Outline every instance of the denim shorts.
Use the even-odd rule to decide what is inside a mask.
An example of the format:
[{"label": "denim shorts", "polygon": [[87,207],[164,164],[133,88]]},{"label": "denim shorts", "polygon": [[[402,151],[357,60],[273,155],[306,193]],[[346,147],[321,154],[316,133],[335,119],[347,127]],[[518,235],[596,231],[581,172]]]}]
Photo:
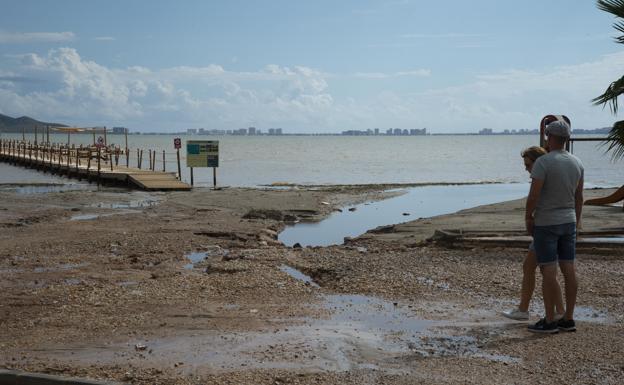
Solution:
[{"label": "denim shorts", "polygon": [[552,264],[558,262],[574,262],[575,258],[576,232],[576,222],[563,224],[546,226],[534,226],[533,241],[538,265],[543,265]]}]

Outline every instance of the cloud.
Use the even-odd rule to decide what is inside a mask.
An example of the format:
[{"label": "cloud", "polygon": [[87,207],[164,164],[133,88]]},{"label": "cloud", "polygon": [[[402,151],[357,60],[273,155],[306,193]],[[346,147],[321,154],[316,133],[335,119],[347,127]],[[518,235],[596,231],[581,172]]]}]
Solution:
[{"label": "cloud", "polygon": [[[428,128],[433,132],[463,131],[474,132],[481,128],[506,129],[534,128],[542,116],[551,113],[564,113],[571,117],[574,127],[591,128],[609,125],[615,118],[599,107],[592,106],[589,99],[601,93],[611,81],[620,77],[624,62],[624,52],[608,55],[591,62],[539,70],[516,69],[480,74],[467,83],[435,88],[436,78],[446,76],[427,69],[406,70],[390,73],[361,73],[346,75],[331,74],[308,66],[285,66],[271,64],[253,71],[232,71],[216,63],[198,67],[185,66],[157,69],[135,66],[124,68],[110,68],[82,57],[74,48],[51,49],[45,56],[33,53],[5,57],[16,64],[11,68],[0,68],[0,104],[3,113],[16,116],[27,115],[40,119],[79,125],[120,125],[139,130],[167,131],[198,127],[229,129],[254,125],[259,128],[282,127],[291,132],[336,131],[377,127]],[[426,82],[412,81],[409,77],[427,77]]]},{"label": "cloud", "polygon": [[96,37],[92,40],[99,41],[113,41],[117,40],[113,37],[107,36],[103,36],[99,37]]},{"label": "cloud", "polygon": [[431,75],[431,71],[428,69],[415,69],[417,70],[402,71],[391,73],[371,72],[373,73],[362,72],[358,72],[353,74],[353,76],[358,78],[379,79],[385,79],[406,76],[426,77]]},{"label": "cloud", "polygon": [[13,33],[5,32],[0,31],[0,44],[13,44],[36,43],[66,42],[75,40],[75,36],[73,32],[37,32],[21,33],[17,32]]}]

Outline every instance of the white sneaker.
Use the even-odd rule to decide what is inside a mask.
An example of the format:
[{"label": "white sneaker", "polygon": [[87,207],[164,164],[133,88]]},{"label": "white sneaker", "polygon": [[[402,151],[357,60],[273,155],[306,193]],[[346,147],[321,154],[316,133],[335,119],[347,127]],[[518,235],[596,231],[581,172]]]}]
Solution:
[{"label": "white sneaker", "polygon": [[556,313],[553,318],[554,321],[557,322],[562,319],[563,319],[564,315],[564,313],[560,314]]},{"label": "white sneaker", "polygon": [[514,310],[503,312],[502,313],[503,316],[513,320],[524,321],[529,320],[529,312],[527,311],[521,311],[518,309],[514,309]]}]

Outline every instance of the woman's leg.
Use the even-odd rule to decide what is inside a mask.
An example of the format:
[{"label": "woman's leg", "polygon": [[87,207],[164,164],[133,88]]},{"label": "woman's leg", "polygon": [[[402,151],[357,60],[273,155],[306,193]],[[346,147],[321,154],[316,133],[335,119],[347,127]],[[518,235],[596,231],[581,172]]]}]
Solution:
[{"label": "woman's leg", "polygon": [[[537,266],[536,256],[534,250],[529,250],[525,258],[523,265],[523,277],[520,303],[518,307],[519,311],[528,311],[530,301],[534,292],[535,284],[535,273]],[[555,299],[555,313],[562,316],[565,312],[565,308],[563,304],[562,292],[559,284],[557,280]]]},{"label": "woman's leg", "polygon": [[[524,260],[523,267],[523,274],[521,294],[520,299],[519,310],[524,312],[528,311],[530,301],[532,297],[534,291],[535,285],[535,273],[537,266],[536,256],[534,250],[529,250]],[[559,288],[559,300],[561,297],[561,293]]]}]

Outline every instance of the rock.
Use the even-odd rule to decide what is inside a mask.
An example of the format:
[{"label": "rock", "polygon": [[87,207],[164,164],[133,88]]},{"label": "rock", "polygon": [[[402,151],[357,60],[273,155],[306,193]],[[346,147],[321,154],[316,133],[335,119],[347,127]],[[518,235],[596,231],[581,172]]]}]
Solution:
[{"label": "rock", "polygon": [[401,214],[404,216],[408,216],[411,214],[409,213],[405,212]]},{"label": "rock", "polygon": [[302,248],[301,244],[297,242],[298,243],[295,243],[292,247],[295,249],[300,249]]},{"label": "rock", "polygon": [[353,212],[357,210],[357,208],[356,207],[352,207],[347,210]]}]

